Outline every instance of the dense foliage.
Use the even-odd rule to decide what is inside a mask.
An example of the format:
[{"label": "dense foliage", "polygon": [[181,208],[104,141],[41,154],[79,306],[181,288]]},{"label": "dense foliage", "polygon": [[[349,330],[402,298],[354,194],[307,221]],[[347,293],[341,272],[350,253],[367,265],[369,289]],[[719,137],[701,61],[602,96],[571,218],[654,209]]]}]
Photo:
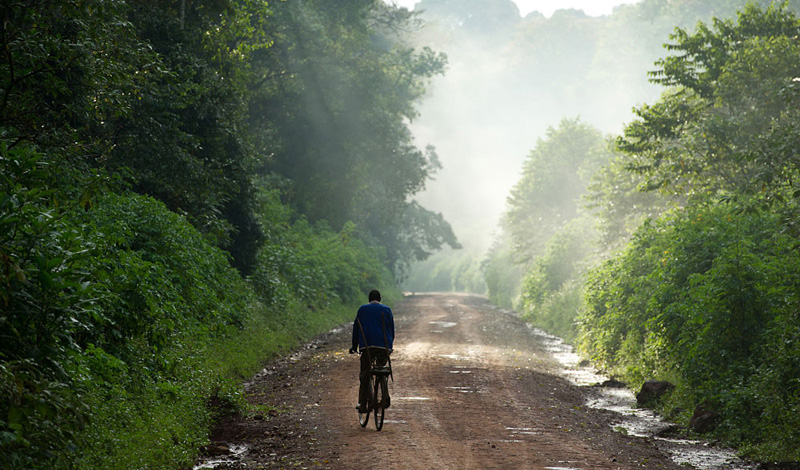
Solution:
[{"label": "dense foliage", "polygon": [[[691,29],[676,28],[667,47],[669,54],[657,61],[651,80],[665,89],[659,100],[635,109],[635,116],[599,162],[582,173],[573,162],[582,162],[588,152],[575,146],[584,136],[562,125],[565,139],[552,130],[525,161],[525,172],[511,194],[503,235],[495,244],[485,265],[490,299],[513,293],[519,270],[523,273],[516,305],[536,324],[574,340],[584,353],[607,372],[626,381],[634,389],[647,379],[669,380],[677,386],[660,405],[661,410],[687,426],[697,406],[717,413],[713,434],[756,460],[799,461],[800,364],[798,302],[798,176],[798,78],[800,22],[789,3],[761,7],[751,2],[728,20],[718,16]],[[559,194],[561,187],[571,187],[569,194],[587,193],[581,203]],[[644,2],[636,8],[655,15],[658,2]],[[516,260],[517,272],[507,266]]]},{"label": "dense foliage", "polygon": [[[516,260],[512,246],[512,241],[509,234],[509,230],[504,229],[496,239],[481,266],[483,271],[487,288],[487,296],[491,302],[501,307],[509,309],[514,307],[518,300],[520,292],[520,284],[525,270]],[[505,220],[503,225],[505,228]]]},{"label": "dense foliage", "polygon": [[258,141],[273,155],[263,163],[261,171],[275,172],[289,179],[290,186],[283,196],[312,222],[325,220],[337,231],[350,221],[355,223],[362,238],[384,248],[388,263],[400,275],[410,262],[423,259],[443,245],[458,246],[451,229],[441,216],[426,210],[411,199],[440,166],[434,148],[417,149],[406,124],[417,116],[413,104],[424,92],[424,80],[444,71],[447,58],[427,48],[417,51],[398,41],[404,30],[412,27],[410,14],[375,1],[354,1],[334,4],[321,0],[309,2],[288,2],[275,5],[271,33],[277,42],[266,54],[257,56],[260,79],[250,102],[250,126],[255,129],[269,129]]},{"label": "dense foliage", "polygon": [[415,24],[412,14],[377,1],[299,2],[93,0],[53,2],[22,1],[2,3],[0,74],[0,395],[0,468],[180,468],[189,466],[206,437],[214,409],[239,406],[237,382],[257,370],[266,357],[348,319],[369,289],[381,288],[389,302],[398,295],[394,280],[411,260],[422,259],[444,244],[459,246],[447,222],[411,199],[439,167],[434,148],[417,149],[407,128],[428,78],[443,71],[446,58],[428,49],[416,50],[404,44],[403,35]]},{"label": "dense foliage", "polygon": [[521,178],[510,194],[503,226],[507,235],[497,241],[490,251],[484,266],[490,299],[505,307],[515,306],[533,323],[570,339],[574,336],[573,322],[580,303],[581,278],[595,256],[597,237],[593,220],[583,206],[582,198],[587,193],[592,177],[602,165],[610,161],[611,154],[606,141],[598,130],[576,119],[564,119],[558,128],[549,128],[546,138],[540,139],[525,161]]},{"label": "dense foliage", "polygon": [[587,306],[582,318],[583,348],[599,362],[636,383],[653,376],[671,379],[678,385],[670,407],[691,410],[701,403],[721,413],[717,434],[760,458],[798,460],[797,411],[800,406],[800,356],[797,349],[798,325],[797,243],[796,218],[799,193],[794,186],[799,172],[793,147],[798,134],[796,115],[797,40],[800,22],[787,8],[774,6],[763,10],[751,4],[739,12],[737,20],[715,20],[711,26],[701,24],[693,34],[678,29],[669,48],[679,53],[661,60],[654,81],[672,87],[656,105],[642,107],[619,141],[619,148],[628,155],[630,169],[643,175],[647,189],[656,189],[680,204],[673,213],[643,225],[625,251],[593,272],[587,291]]},{"label": "dense foliage", "polygon": [[[712,17],[731,18],[748,0],[644,0],[616,6],[611,14],[592,17],[577,9],[565,8],[547,16],[534,11],[522,16],[512,0],[420,0],[415,7],[427,24],[418,34],[417,43],[432,45],[448,54],[448,74],[432,79],[432,92],[421,105],[422,115],[413,127],[422,135],[435,137],[439,157],[446,168],[438,174],[436,187],[422,197],[446,213],[467,249],[484,252],[493,245],[493,231],[505,210],[501,188],[510,188],[517,180],[526,155],[561,119],[579,116],[582,122],[609,134],[616,134],[632,119],[631,108],[657,101],[662,89],[648,80],[647,72],[653,69],[654,62],[664,54],[663,44],[675,27],[694,28],[699,20],[710,21]],[[460,252],[452,252],[454,259],[437,258],[442,262],[429,266],[442,276],[449,267],[459,267]],[[514,243],[527,244],[541,253],[545,245],[522,239]],[[518,286],[505,290],[511,293],[492,297],[513,299]],[[625,236],[635,225],[633,221],[616,235]],[[514,278],[489,267],[496,278]],[[517,252],[518,258],[528,260],[532,255]],[[756,0],[756,4],[767,5],[772,0]],[[796,9],[800,2],[793,0],[788,3]],[[605,186],[602,191],[615,191],[613,186]],[[609,212],[622,210],[606,205]],[[540,3],[542,9],[554,5]]]},{"label": "dense foliage", "polygon": [[718,434],[753,454],[774,459],[796,460],[800,380],[800,352],[797,348],[798,322],[797,240],[781,231],[780,216],[766,213],[745,213],[730,205],[690,208],[643,226],[623,253],[593,271],[587,289],[587,311],[581,316],[582,345],[595,361],[634,384],[655,377],[673,381],[678,387],[669,406],[684,409],[689,419],[695,406],[703,403],[722,413]]}]

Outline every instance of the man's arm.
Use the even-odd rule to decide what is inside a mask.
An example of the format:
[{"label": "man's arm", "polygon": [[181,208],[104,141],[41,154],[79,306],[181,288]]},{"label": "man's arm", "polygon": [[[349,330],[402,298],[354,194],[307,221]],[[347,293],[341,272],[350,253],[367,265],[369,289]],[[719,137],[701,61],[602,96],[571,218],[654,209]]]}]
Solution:
[{"label": "man's arm", "polygon": [[352,342],[352,346],[349,352],[353,353],[358,350],[360,335],[358,325],[358,312],[356,318],[353,323]]},{"label": "man's arm", "polygon": [[390,329],[393,339],[395,336],[395,326],[393,316],[390,311]]}]

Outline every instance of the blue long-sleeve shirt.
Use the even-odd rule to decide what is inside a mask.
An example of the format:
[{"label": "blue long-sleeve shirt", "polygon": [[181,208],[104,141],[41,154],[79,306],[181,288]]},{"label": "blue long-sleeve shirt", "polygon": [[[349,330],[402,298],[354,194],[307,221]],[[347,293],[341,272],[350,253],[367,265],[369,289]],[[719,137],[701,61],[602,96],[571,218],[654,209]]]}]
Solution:
[{"label": "blue long-sleeve shirt", "polygon": [[[393,314],[390,307],[374,301],[361,306],[358,310],[353,326],[352,345],[353,349],[362,348],[369,346],[377,346],[392,349],[394,337],[394,323]],[[361,327],[358,326],[360,321]]]}]

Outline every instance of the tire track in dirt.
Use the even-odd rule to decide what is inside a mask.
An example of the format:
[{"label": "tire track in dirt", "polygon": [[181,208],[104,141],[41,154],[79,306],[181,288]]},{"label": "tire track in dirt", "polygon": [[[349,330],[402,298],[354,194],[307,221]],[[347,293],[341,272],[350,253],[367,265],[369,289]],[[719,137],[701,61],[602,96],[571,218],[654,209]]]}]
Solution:
[{"label": "tire track in dirt", "polygon": [[257,405],[267,405],[281,411],[233,418],[222,421],[211,438],[230,444],[247,444],[248,450],[238,461],[222,464],[216,468],[297,468],[482,469],[487,468],[588,469],[680,468],[645,439],[628,437],[611,430],[616,415],[584,406],[595,391],[587,387],[576,387],[554,373],[558,367],[516,317],[493,307],[481,297],[455,294],[434,294],[409,297],[394,307],[397,335],[392,361],[395,381],[388,386],[393,400],[382,431],[376,432],[371,420],[366,429],[358,426],[356,410],[358,359],[343,352],[349,347],[349,327],[329,336],[310,349],[273,364],[248,384],[249,401]]}]

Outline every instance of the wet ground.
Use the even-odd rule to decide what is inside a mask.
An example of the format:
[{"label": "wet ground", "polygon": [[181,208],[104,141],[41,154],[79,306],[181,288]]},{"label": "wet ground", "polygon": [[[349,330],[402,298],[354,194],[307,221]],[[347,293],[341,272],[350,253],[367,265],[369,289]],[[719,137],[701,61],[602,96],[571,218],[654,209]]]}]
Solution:
[{"label": "wet ground", "polygon": [[[704,441],[668,437],[676,427],[648,409],[637,408],[633,391],[623,387],[598,387],[599,396],[588,401],[587,405],[593,408],[608,410],[618,414],[618,421],[612,425],[615,431],[642,438],[652,440],[655,446],[669,455],[673,461],[686,467],[708,470],[747,470],[759,468],[756,464],[740,460],[733,450],[711,445]],[[593,386],[607,382],[609,378],[601,375],[588,365],[583,364],[580,358],[571,347],[558,338],[538,329],[531,328],[531,333],[537,343],[544,345],[546,350],[562,365],[560,373],[577,386]]]},{"label": "wet ground", "polygon": [[558,469],[700,468],[719,469],[750,468],[726,451],[710,448],[699,442],[688,443],[654,437],[660,427],[667,425],[630,407],[634,400],[628,391],[587,386],[603,379],[577,364],[577,358],[560,340],[528,327],[510,312],[498,310],[481,297],[452,294],[434,294],[409,297],[394,307],[397,335],[392,362],[395,380],[389,387],[393,399],[382,431],[358,426],[355,408],[359,360],[347,354],[350,332],[347,327],[326,335],[296,354],[272,363],[246,385],[251,411],[245,416],[228,417],[217,425],[208,454],[214,454],[195,468],[241,469],[262,468],[387,468],[410,469],[451,468],[469,469],[502,468]]}]

